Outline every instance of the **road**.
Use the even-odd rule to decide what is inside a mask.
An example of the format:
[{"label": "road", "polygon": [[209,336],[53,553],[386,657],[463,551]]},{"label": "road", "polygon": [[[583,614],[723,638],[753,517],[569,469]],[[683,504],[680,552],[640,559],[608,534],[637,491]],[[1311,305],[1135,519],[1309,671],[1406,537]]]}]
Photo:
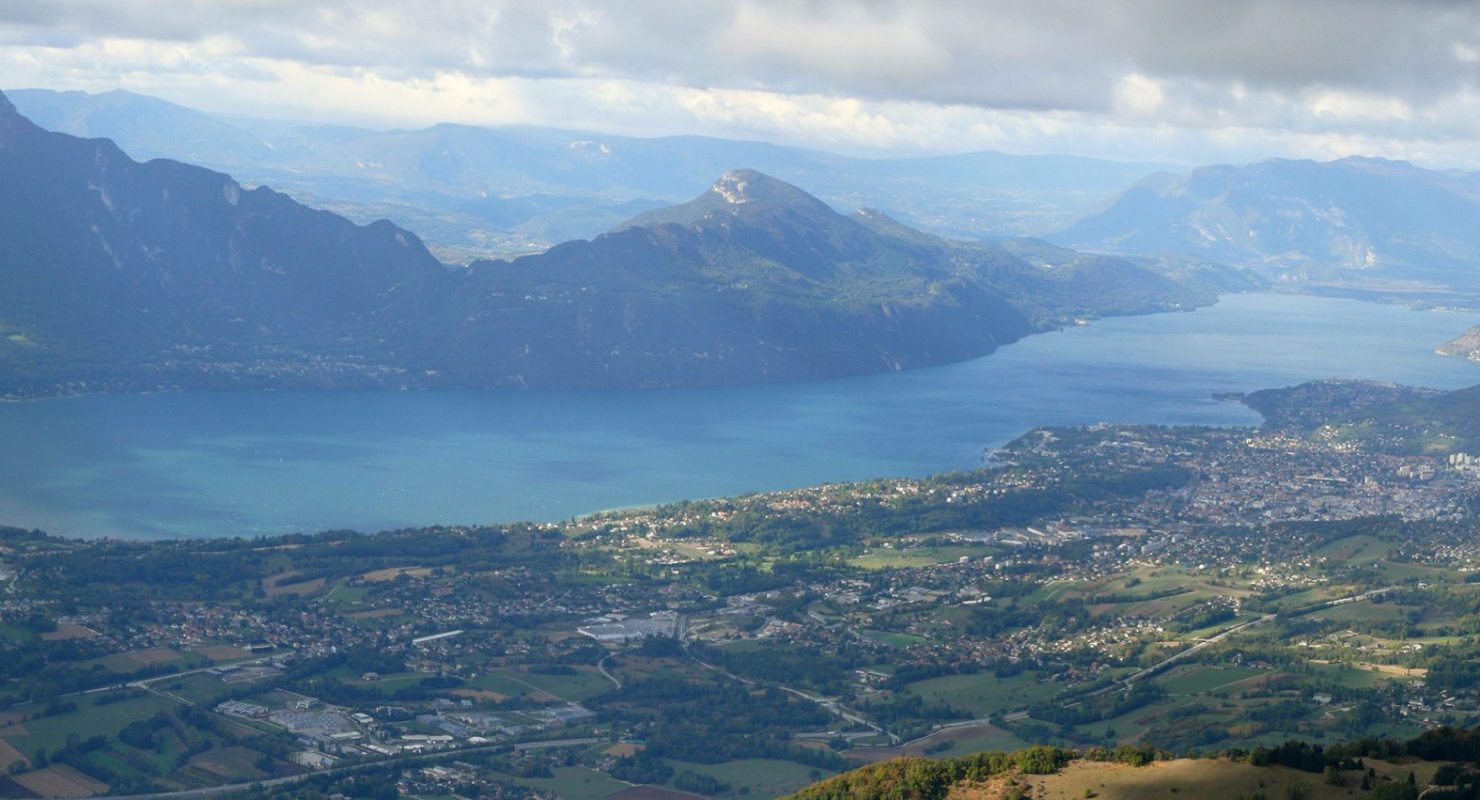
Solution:
[{"label": "road", "polygon": [[[900,741],[897,735],[886,730],[880,725],[865,718],[834,700],[780,684],[763,683],[736,675],[720,667],[703,661],[689,653],[696,663],[703,667],[720,673],[747,686],[770,685],[795,696],[814,702],[844,720],[867,727],[879,735],[884,736],[894,745]],[[688,641],[683,641],[683,647],[688,653]]]},{"label": "road", "polygon": [[[1138,681],[1156,675],[1173,664],[1249,628],[1266,624],[1281,617],[1274,614],[1266,614],[1257,619],[1234,625],[1211,637],[1199,641],[1186,649],[1088,695],[1093,697],[1118,688],[1128,688]],[[1287,617],[1299,616],[1323,609],[1362,601],[1394,591],[1401,587],[1392,586],[1368,591],[1360,594],[1313,604],[1288,612]]]},{"label": "road", "polygon": [[109,796],[107,800],[176,800],[211,797],[252,790],[258,787],[277,787],[307,780],[316,776],[340,777],[369,769],[391,766],[409,766],[434,763],[439,760],[463,757],[471,753],[537,749],[598,743],[609,740],[600,738],[584,738],[540,741],[515,744],[482,745],[409,756],[399,756],[282,778],[170,792],[117,796]]},{"label": "road", "polygon": [[1124,685],[1128,686],[1140,680],[1157,674],[1174,663],[1222,641],[1228,637],[1249,628],[1265,624],[1278,618],[1273,614],[1266,614],[1256,619],[1233,626],[1211,637],[1199,641],[1190,647],[1156,663],[1121,680]]},{"label": "road", "polygon": [[605,663],[611,658],[612,654],[608,653],[597,662],[597,668],[600,673],[613,683],[615,688],[619,690],[624,686],[621,681],[606,670]]}]

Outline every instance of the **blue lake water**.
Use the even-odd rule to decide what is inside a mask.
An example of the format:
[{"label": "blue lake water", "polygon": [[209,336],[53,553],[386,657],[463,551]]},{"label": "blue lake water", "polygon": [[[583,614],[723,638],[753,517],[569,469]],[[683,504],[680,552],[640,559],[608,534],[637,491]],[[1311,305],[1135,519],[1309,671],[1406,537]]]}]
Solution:
[{"label": "blue lake water", "polygon": [[1244,391],[1328,377],[1360,377],[1448,388],[1480,384],[1480,365],[1435,356],[1432,348],[1480,322],[1480,315],[1418,311],[1349,300],[1266,294],[1233,296],[1197,312],[1099,320],[1090,325],[1027,338],[982,359],[937,368],[851,379],[737,388],[621,392],[595,391],[264,392],[86,396],[0,405],[0,522],[74,536],[166,537],[268,534],[347,527],[368,530],[428,524],[560,519],[606,508],[883,476],[914,475],[979,466],[983,452],[1037,425],[1118,422],[1253,424],[1258,418],[1240,405],[1212,400],[1215,392]]}]

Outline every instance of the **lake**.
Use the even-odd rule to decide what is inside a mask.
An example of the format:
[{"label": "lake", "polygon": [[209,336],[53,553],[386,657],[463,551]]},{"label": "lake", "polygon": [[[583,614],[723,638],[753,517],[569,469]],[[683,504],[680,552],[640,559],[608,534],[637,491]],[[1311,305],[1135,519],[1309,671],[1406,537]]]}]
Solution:
[{"label": "lake", "polygon": [[983,453],[1036,426],[1106,422],[1237,425],[1257,423],[1257,416],[1240,405],[1212,400],[1213,393],[1258,389],[1329,377],[1371,378],[1451,389],[1480,383],[1480,365],[1433,355],[1433,347],[1480,322],[1479,314],[1419,311],[1352,300],[1269,294],[1236,295],[1196,312],[1108,319],[1023,340],[982,359],[935,368],[850,379],[736,388],[629,391],[256,392],[100,395],[0,404],[0,522],[64,535],[142,538],[271,534],[339,528],[370,530],[432,524],[561,519],[594,510],[873,477],[925,474],[980,466]]}]

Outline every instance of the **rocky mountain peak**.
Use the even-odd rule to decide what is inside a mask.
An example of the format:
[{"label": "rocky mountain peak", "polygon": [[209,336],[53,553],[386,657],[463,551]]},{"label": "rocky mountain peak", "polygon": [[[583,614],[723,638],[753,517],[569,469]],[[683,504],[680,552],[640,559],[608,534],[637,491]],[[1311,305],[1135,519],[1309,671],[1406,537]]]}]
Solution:
[{"label": "rocky mountain peak", "polygon": [[815,224],[834,224],[842,218],[822,201],[799,188],[783,181],[751,169],[734,169],[723,173],[705,193],[686,203],[645,213],[630,220],[619,229],[667,224],[700,225],[716,220],[742,219],[752,221],[783,214],[798,215],[810,219]]},{"label": "rocky mountain peak", "polygon": [[751,181],[768,180],[766,176],[752,170],[732,170],[724,173],[711,187],[711,191],[723,197],[726,202],[733,204],[742,204],[752,201],[749,192]]}]

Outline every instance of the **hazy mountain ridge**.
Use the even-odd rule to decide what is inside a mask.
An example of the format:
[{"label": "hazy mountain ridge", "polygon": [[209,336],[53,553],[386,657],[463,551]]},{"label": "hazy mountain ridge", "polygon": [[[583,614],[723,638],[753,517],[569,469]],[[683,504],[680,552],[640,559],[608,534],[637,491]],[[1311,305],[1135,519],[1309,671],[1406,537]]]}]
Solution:
[{"label": "hazy mountain ridge", "polygon": [[0,277],[0,323],[7,337],[1,350],[9,390],[98,377],[138,367],[137,358],[153,360],[155,368],[195,350],[217,348],[211,359],[261,358],[265,347],[326,354],[333,360],[380,358],[390,342],[409,341],[436,304],[446,272],[414,235],[383,221],[363,228],[327,212],[312,210],[266,188],[246,189],[226,175],[168,160],[136,163],[106,139],[81,139],[42,130],[24,118],[0,95],[0,237],[5,255]]},{"label": "hazy mountain ridge", "polygon": [[[1038,243],[1014,244],[1034,262],[997,245],[952,242],[909,229],[876,213],[846,217],[794,186],[752,171],[729,172],[700,198],[588,241],[575,241],[513,261],[482,261],[457,271],[438,264],[415,236],[384,221],[363,228],[265,188],[246,190],[226,175],[170,161],[135,162],[110,142],[42,131],[6,104],[0,107],[0,238],[9,254],[0,277],[5,393],[34,394],[82,388],[317,386],[455,386],[632,387],[749,383],[847,375],[931,365],[979,356],[1022,336],[1089,316],[1187,308],[1215,300],[1214,283],[1174,279],[1155,269],[1112,258],[1079,256]],[[1238,288],[1244,278],[1223,270],[1221,288]]]},{"label": "hazy mountain ridge", "polygon": [[245,181],[270,184],[301,199],[363,221],[387,216],[443,246],[504,254],[546,243],[594,236],[645,210],[692,197],[723,171],[743,164],[798,185],[840,208],[875,207],[937,233],[961,237],[1035,233],[1062,226],[1160,166],[1064,156],[1019,156],[988,152],[917,158],[868,159],[763,143],[696,136],[641,138],[528,126],[491,129],[445,123],[418,130],[386,130],[220,118],[125,91],[100,94],[23,90],[12,93],[17,106],[44,127],[76,135],[114,137],[125,150],[143,155],[165,155],[228,171]]},{"label": "hazy mountain ridge", "polygon": [[1480,173],[1424,170],[1405,162],[1353,157],[1327,163],[1274,159],[1243,166],[1208,166],[1180,175],[1157,175],[1126,191],[1107,207],[1052,236],[1064,245],[1127,253],[1197,253],[1212,259],[1284,273],[1298,280],[1439,290],[1450,288],[1472,293],[1480,291],[1480,272],[1473,268],[1480,256]]}]

